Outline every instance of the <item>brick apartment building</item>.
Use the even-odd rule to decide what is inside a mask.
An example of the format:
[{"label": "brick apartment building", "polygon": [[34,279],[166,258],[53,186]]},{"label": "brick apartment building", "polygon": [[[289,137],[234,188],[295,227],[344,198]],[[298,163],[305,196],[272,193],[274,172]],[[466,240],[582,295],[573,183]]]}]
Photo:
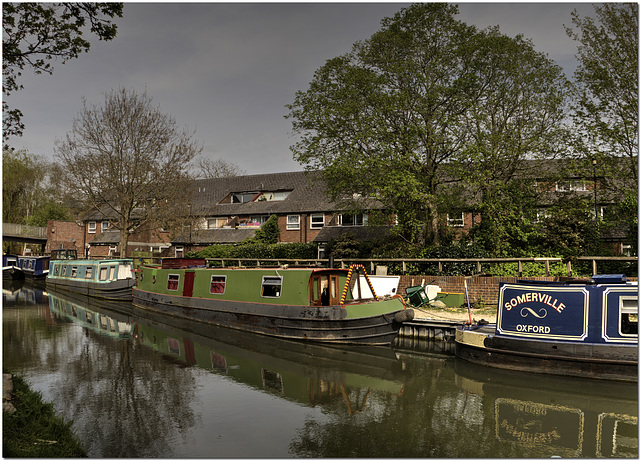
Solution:
[{"label": "brick apartment building", "polygon": [[[186,197],[183,209],[184,224],[181,232],[152,232],[140,229],[130,235],[127,253],[129,257],[133,251],[150,251],[164,256],[179,257],[191,251],[196,251],[214,244],[237,244],[253,236],[256,230],[273,215],[277,216],[280,242],[287,243],[292,242],[317,243],[320,258],[327,243],[345,232],[353,233],[356,238],[367,239],[386,231],[388,227],[369,227],[369,214],[365,212],[354,214],[328,199],[326,185],[319,172],[286,172],[199,180],[194,181],[191,194]],[[121,253],[119,232],[113,230],[106,213],[96,210],[85,217],[82,225],[71,223],[53,223],[49,231],[50,239],[47,248],[62,244],[78,247],[78,253],[93,257],[115,256]],[[569,193],[590,198],[598,193],[597,212],[602,217],[606,212],[606,206],[614,201],[613,197],[595,189],[600,183],[587,175],[559,173],[558,162],[532,162],[527,163],[540,176],[536,184],[537,191],[546,196],[537,212],[541,216],[545,214],[545,206],[551,205],[558,196]],[[480,222],[480,214],[474,211],[474,198],[469,196],[467,209],[451,212],[443,217],[443,224],[458,232],[465,232]],[[625,236],[623,232],[607,236],[612,244],[620,246]],[[368,206],[371,211],[384,211],[380,203],[370,199]]]}]

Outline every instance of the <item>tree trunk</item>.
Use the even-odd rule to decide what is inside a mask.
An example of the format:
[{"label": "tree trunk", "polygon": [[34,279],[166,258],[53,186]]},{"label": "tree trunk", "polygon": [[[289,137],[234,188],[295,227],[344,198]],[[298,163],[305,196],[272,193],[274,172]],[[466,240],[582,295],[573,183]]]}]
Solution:
[{"label": "tree trunk", "polygon": [[127,257],[128,237],[129,236],[128,232],[125,227],[120,230],[120,258],[125,258]]}]

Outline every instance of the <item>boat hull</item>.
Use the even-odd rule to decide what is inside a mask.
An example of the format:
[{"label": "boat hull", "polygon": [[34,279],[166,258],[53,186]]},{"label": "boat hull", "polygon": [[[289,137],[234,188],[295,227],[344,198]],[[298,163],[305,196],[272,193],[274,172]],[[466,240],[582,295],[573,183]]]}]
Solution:
[{"label": "boat hull", "polygon": [[345,307],[335,306],[308,306],[273,304],[176,296],[150,292],[135,288],[133,292],[133,303],[135,307],[175,317],[197,321],[275,337],[325,343],[346,344],[389,345],[397,335],[402,321],[407,319],[411,314],[407,314],[400,304],[399,309],[377,314],[352,318],[347,318],[347,308],[366,308],[366,304]]},{"label": "boat hull", "polygon": [[89,282],[81,280],[63,279],[57,279],[47,278],[46,285],[48,290],[79,293],[88,296],[109,300],[128,301],[132,301],[132,291],[135,281],[134,279],[115,280],[107,283],[102,282],[100,283]]},{"label": "boat hull", "polygon": [[457,358],[484,365],[497,368],[556,375],[585,377],[599,379],[627,381],[638,381],[638,349],[637,344],[573,343],[495,336],[495,325],[475,328],[461,327],[456,332],[455,354]]}]

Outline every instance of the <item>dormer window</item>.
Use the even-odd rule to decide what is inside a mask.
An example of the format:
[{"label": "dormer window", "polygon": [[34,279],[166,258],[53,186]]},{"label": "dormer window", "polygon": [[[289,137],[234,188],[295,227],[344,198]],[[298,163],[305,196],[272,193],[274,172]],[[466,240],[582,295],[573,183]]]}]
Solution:
[{"label": "dormer window", "polygon": [[245,192],[241,193],[233,193],[231,197],[231,202],[234,203],[247,203],[252,201],[254,197],[254,194],[249,192]]}]

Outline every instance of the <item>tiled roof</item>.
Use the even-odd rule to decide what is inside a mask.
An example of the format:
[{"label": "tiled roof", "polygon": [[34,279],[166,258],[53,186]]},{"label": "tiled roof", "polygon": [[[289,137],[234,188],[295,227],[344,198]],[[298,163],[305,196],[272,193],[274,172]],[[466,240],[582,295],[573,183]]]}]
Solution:
[{"label": "tiled roof", "polygon": [[234,229],[220,228],[218,229],[193,229],[190,233],[186,232],[178,236],[171,241],[172,244],[189,244],[201,246],[201,245],[222,244],[230,244],[239,243],[254,236],[256,228],[236,228]]},{"label": "tiled roof", "polygon": [[[302,171],[281,173],[240,176],[227,178],[205,179],[195,181],[192,202],[192,211],[194,215],[209,216],[236,216],[338,211],[342,209],[328,198],[326,185],[319,172],[306,172]],[[220,204],[230,193],[255,192],[267,192],[292,191],[283,201],[256,201],[245,203],[234,203]]]}]

